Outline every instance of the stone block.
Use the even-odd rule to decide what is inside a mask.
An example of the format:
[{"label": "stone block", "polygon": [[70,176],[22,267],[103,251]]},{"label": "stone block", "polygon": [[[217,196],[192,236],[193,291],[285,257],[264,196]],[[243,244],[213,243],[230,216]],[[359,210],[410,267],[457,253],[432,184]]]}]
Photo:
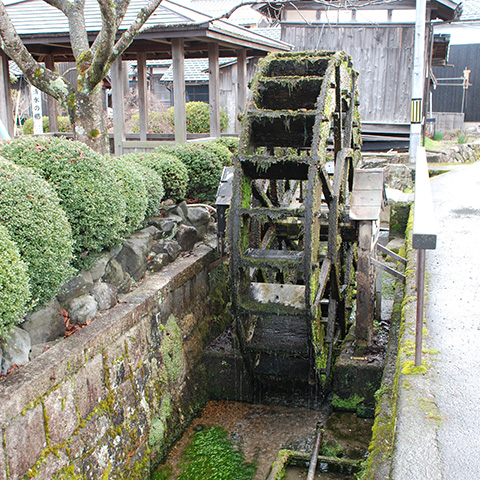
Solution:
[{"label": "stone block", "polygon": [[0,480],[7,480],[6,474],[5,455],[4,449],[3,446],[3,442],[0,442]]},{"label": "stone block", "polygon": [[0,348],[3,352],[0,371],[0,374],[6,375],[12,366],[16,365],[20,366],[29,361],[29,357],[31,348],[31,341],[28,332],[18,327],[14,327],[11,332],[10,335],[6,341],[0,345]]},{"label": "stone block", "polygon": [[203,207],[188,207],[188,219],[191,225],[197,229],[198,235],[200,239],[204,239],[209,230],[210,225],[212,222],[212,218],[207,208]]},{"label": "stone block", "polygon": [[90,295],[83,295],[83,296],[73,299],[70,303],[68,310],[68,312],[71,322],[77,322],[81,324],[84,324],[94,319],[98,312],[98,306],[96,301],[94,297]]},{"label": "stone block", "polygon": [[158,254],[159,253],[167,253],[170,261],[174,261],[178,256],[181,250],[181,248],[178,242],[174,240],[161,240],[153,247],[153,251]]},{"label": "stone block", "polygon": [[21,324],[21,328],[25,330],[29,333],[31,339],[32,345],[40,344],[49,342],[64,336],[65,332],[65,326],[64,319],[59,302],[55,298],[43,308],[31,314],[27,315],[25,321]]},{"label": "stone block", "polygon": [[64,451],[60,450],[55,453],[51,453],[46,456],[44,460],[38,468],[37,466],[37,471],[36,475],[30,478],[41,480],[51,479],[55,478],[55,474],[60,471],[70,463],[70,460],[68,456]]},{"label": "stone block", "polygon": [[131,329],[125,337],[126,346],[128,353],[128,361],[132,370],[135,370],[148,359],[148,354],[150,349],[151,341],[150,318],[149,316],[143,318],[135,327]]},{"label": "stone block", "polygon": [[167,253],[159,253],[157,254],[153,252],[149,255],[149,261],[147,267],[150,272],[157,272],[159,271],[170,262],[170,261],[169,257]]},{"label": "stone block", "polygon": [[10,479],[17,479],[22,477],[32,465],[36,463],[40,457],[42,452],[47,447],[44,425],[43,409],[41,403],[32,409],[25,412],[25,415],[18,415],[5,430],[6,457],[8,462],[9,472]]},{"label": "stone block", "polygon": [[105,274],[101,279],[105,282],[111,284],[117,287],[119,293],[126,293],[130,290],[132,283],[131,277],[125,272],[119,262],[115,259],[111,259],[109,263],[107,264]]},{"label": "stone block", "polygon": [[136,233],[125,240],[122,249],[116,258],[117,262],[121,265],[123,270],[129,274],[137,281],[143,276],[146,270],[147,262],[147,257],[153,245],[153,238],[150,234],[143,232],[145,233]]},{"label": "stone block", "polygon": [[146,234],[150,236],[152,240],[157,240],[162,237],[162,231],[157,227],[153,225],[149,225],[149,226],[138,231],[136,234]]},{"label": "stone block", "polygon": [[109,309],[116,305],[118,299],[117,292],[117,288],[113,285],[107,283],[101,282],[96,282],[93,287],[91,293],[97,303],[99,311],[104,311]]},{"label": "stone block", "polygon": [[176,235],[176,239],[178,243],[183,251],[189,251],[193,249],[195,244],[199,239],[198,233],[196,228],[192,226],[184,225],[179,225],[178,231]]},{"label": "stone block", "polygon": [[50,439],[50,445],[54,446],[67,440],[72,435],[78,424],[78,419],[73,394],[73,388],[70,381],[66,380],[61,384],[59,388],[51,392],[45,399],[44,404],[46,411],[46,417],[48,424]]},{"label": "stone block", "polygon": [[62,307],[67,308],[69,304],[73,299],[90,293],[93,283],[92,275],[88,272],[85,271],[74,277],[65,284],[60,288],[60,292],[57,296],[57,299]]},{"label": "stone block", "polygon": [[112,426],[110,419],[104,413],[93,415],[86,423],[84,427],[77,434],[73,436],[70,445],[70,455],[72,460],[80,458],[82,456],[100,442],[107,432]]},{"label": "stone block", "polygon": [[105,273],[107,264],[111,260],[112,256],[112,252],[106,252],[101,254],[101,256],[97,259],[92,267],[89,271],[91,275],[93,282],[95,282],[103,277]]},{"label": "stone block", "polygon": [[82,418],[86,418],[99,403],[106,398],[107,392],[104,380],[104,369],[102,356],[99,354],[87,362],[73,377],[74,393],[79,412]]}]

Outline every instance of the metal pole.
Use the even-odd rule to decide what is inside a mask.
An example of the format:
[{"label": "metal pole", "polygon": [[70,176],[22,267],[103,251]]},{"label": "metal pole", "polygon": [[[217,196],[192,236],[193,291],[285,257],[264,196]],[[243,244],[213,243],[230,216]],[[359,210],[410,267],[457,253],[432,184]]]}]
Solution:
[{"label": "metal pole", "polygon": [[314,448],[310,462],[309,469],[307,477],[307,480],[314,480],[318,458],[319,451],[323,436],[323,425],[320,421],[317,425],[317,435],[315,444]]},{"label": "metal pole", "polygon": [[416,323],[415,357],[415,367],[421,366],[422,360],[422,351],[423,329],[424,307],[425,276],[425,249],[417,249],[417,300]]}]

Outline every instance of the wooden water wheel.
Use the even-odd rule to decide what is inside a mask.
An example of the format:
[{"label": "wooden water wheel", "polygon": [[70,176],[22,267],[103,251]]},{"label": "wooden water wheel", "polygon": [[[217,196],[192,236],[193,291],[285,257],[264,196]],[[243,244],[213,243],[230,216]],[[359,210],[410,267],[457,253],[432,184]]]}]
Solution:
[{"label": "wooden water wheel", "polygon": [[361,141],[358,110],[357,75],[348,56],[343,52],[305,52],[270,55],[262,61],[251,86],[253,94],[243,118],[239,153],[235,160],[232,203],[229,216],[232,288],[232,307],[241,348],[249,368],[260,382],[275,379],[314,383],[325,382],[331,374],[333,343],[345,335],[352,295],[352,264],[356,232],[348,217],[349,201],[355,166],[359,158]]}]

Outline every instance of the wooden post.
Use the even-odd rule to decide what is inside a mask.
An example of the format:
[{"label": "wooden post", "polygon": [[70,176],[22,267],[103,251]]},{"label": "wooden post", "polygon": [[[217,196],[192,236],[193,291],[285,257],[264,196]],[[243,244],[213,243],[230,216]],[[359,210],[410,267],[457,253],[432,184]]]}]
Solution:
[{"label": "wooden post", "polygon": [[[58,132],[58,121],[57,102],[54,98],[47,94],[47,107],[49,122],[49,129],[50,133],[54,133]],[[48,55],[45,60],[45,65],[49,70],[54,71],[55,67],[54,60],[52,55]]]},{"label": "wooden post", "polygon": [[186,130],[185,80],[184,67],[184,44],[182,38],[172,38],[172,55],[173,77],[174,103],[175,131],[175,141],[177,144],[186,142],[187,135]]},{"label": "wooden post", "polygon": [[372,221],[359,221],[358,253],[357,272],[357,291],[356,322],[355,333],[357,346],[371,346],[373,326],[373,300],[371,290],[371,264],[370,260],[372,240]]},{"label": "wooden post", "polygon": [[14,134],[13,104],[12,100],[10,82],[10,77],[8,61],[9,61],[8,57],[0,50],[0,118],[2,121],[10,136],[13,138]]},{"label": "wooden post", "polygon": [[247,72],[246,49],[237,50],[237,76],[238,86],[237,95],[237,120],[235,123],[237,133],[241,132],[240,131],[240,123],[238,120],[238,116],[242,114],[246,108],[247,86]]},{"label": "wooden post", "polygon": [[147,87],[146,64],[146,53],[142,52],[137,54],[137,72],[138,76],[137,81],[138,101],[139,107],[139,123],[140,141],[146,141],[147,139],[148,120],[147,103]]},{"label": "wooden post", "polygon": [[120,57],[113,64],[111,68],[112,82],[112,103],[113,111],[114,133],[114,154],[119,157],[123,152],[123,142],[125,141],[124,116],[124,89],[123,66],[122,58]]},{"label": "wooden post", "polygon": [[414,48],[414,60],[412,80],[411,122],[410,131],[410,139],[409,150],[410,162],[414,164],[418,147],[421,146],[421,137],[423,118],[423,103],[425,76],[425,59],[426,25],[426,0],[416,0],[416,16]]},{"label": "wooden post", "polygon": [[209,94],[210,116],[210,136],[216,138],[220,137],[220,109],[219,105],[220,101],[219,92],[219,45],[216,43],[209,43],[208,47],[209,63]]}]

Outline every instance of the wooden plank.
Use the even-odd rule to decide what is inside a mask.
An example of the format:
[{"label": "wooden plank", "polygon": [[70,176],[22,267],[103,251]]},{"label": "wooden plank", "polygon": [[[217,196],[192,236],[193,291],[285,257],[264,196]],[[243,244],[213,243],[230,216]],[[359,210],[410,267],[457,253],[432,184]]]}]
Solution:
[{"label": "wooden plank", "polygon": [[326,285],[329,275],[331,269],[332,263],[330,259],[325,259],[322,264],[321,268],[320,268],[318,284],[319,286],[313,304],[313,310],[316,311],[320,305],[322,299],[325,291]]},{"label": "wooden plank", "polygon": [[405,283],[406,279],[405,275],[400,272],[384,264],[372,257],[370,259],[371,264],[377,268],[378,268],[390,274],[398,279],[404,283]]},{"label": "wooden plank", "polygon": [[380,252],[381,252],[389,256],[393,259],[405,265],[407,264],[407,260],[399,255],[398,255],[384,246],[377,242],[376,247]]},{"label": "wooden plank", "polygon": [[140,141],[146,141],[147,137],[148,124],[147,101],[147,83],[146,60],[146,53],[142,52],[137,53],[137,87],[139,110],[139,125]]},{"label": "wooden plank", "polygon": [[240,134],[240,123],[238,119],[241,114],[245,111],[247,99],[247,70],[246,49],[237,50],[237,101],[236,105],[237,119],[235,123],[235,131]]},{"label": "wooden plank", "polygon": [[220,137],[220,106],[219,83],[220,83],[219,76],[219,46],[217,42],[208,44],[209,70],[209,94],[210,116],[210,136],[214,138]]},{"label": "wooden plank", "polygon": [[178,144],[182,144],[186,142],[187,135],[186,130],[186,111],[185,88],[185,69],[184,65],[185,51],[183,38],[172,38],[172,56],[173,78],[174,100],[175,133],[175,142]]},{"label": "wooden plank", "polygon": [[117,157],[123,154],[123,143],[125,139],[124,100],[123,64],[121,56],[120,56],[117,61],[112,65],[111,69],[113,114],[114,132],[114,153]]},{"label": "wooden plank", "polygon": [[[49,95],[47,95],[47,107],[49,122],[49,129],[50,133],[54,133],[58,132],[58,120],[57,103],[55,99]],[[54,71],[55,67],[52,55],[48,55],[45,59],[45,66],[50,70]]]}]

